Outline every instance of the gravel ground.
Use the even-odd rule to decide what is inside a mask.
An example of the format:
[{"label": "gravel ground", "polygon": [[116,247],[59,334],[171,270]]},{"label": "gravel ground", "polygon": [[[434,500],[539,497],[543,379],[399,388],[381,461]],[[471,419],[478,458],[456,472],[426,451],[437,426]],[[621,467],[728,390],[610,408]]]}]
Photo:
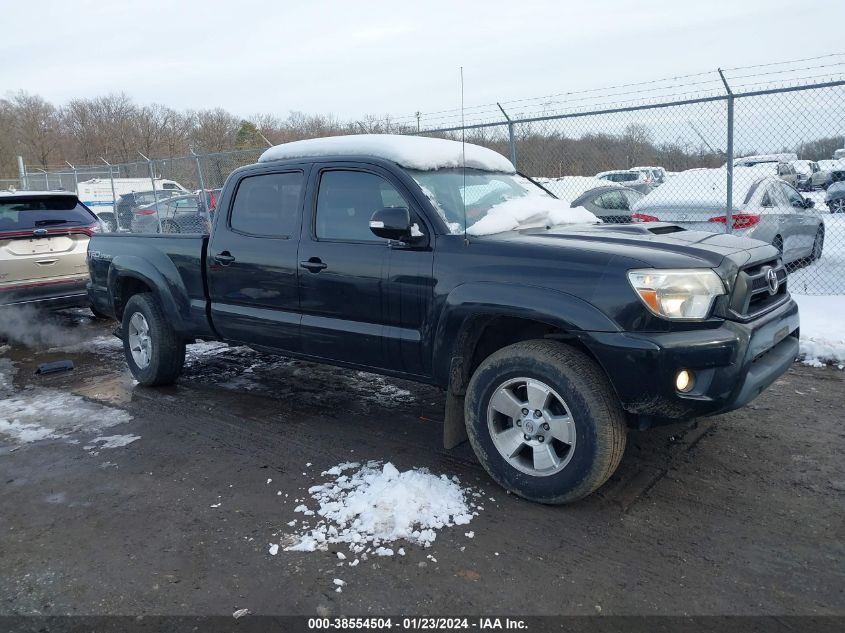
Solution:
[{"label": "gravel ground", "polygon": [[[569,507],[544,507],[507,495],[486,476],[466,445],[449,452],[440,447],[443,396],[438,390],[373,375],[267,356],[245,349],[205,344],[191,347],[187,370],[175,387],[150,390],[133,385],[109,325],[93,322],[80,312],[58,316],[39,341],[0,348],[0,409],[31,410],[32,429],[0,429],[0,615],[35,614],[231,615],[240,608],[255,614],[466,614],[845,615],[845,475],[843,414],[845,371],[796,366],[750,406],[724,416],[632,434],[620,470],[596,495]],[[470,525],[441,529],[430,549],[404,543],[405,556],[371,557],[354,568],[340,562],[335,551],[268,553],[268,545],[290,530],[296,504],[326,469],[344,461],[389,460],[401,469],[423,466],[480,490],[483,509]],[[71,373],[34,376],[38,364],[67,357],[77,364]]]}]

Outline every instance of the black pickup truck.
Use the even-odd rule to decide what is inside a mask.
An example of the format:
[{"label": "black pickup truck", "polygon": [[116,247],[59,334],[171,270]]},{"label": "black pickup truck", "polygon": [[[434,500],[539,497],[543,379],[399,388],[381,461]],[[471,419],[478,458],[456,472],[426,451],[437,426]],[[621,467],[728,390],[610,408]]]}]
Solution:
[{"label": "black pickup truck", "polygon": [[786,371],[798,353],[799,317],[777,249],[761,242],[727,235],[689,231],[664,223],[602,225],[584,209],[570,209],[491,150],[444,140],[393,136],[349,136],[292,143],[269,149],[257,163],[232,172],[221,194],[210,235],[93,235],[89,246],[90,300],[96,309],[120,321],[127,363],[140,384],[151,386],[175,382],[183,366],[186,342],[215,339],[302,358],[438,385],[446,391],[444,442],[450,448],[468,437],[481,463],[500,485],[526,498],[547,503],[567,503],[593,492],[611,476],[623,455],[627,429],[725,412],[747,404]]}]

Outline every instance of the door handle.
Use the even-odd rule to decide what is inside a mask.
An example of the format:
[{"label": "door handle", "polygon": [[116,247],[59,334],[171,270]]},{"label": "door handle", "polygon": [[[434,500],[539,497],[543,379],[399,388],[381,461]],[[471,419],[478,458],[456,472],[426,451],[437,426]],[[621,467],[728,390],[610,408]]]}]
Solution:
[{"label": "door handle", "polygon": [[223,252],[213,256],[214,261],[221,265],[226,266],[234,262],[237,259],[227,251],[223,251]]},{"label": "door handle", "polygon": [[299,262],[301,267],[307,269],[311,272],[316,273],[324,269],[328,266],[318,258],[313,257],[308,260]]}]

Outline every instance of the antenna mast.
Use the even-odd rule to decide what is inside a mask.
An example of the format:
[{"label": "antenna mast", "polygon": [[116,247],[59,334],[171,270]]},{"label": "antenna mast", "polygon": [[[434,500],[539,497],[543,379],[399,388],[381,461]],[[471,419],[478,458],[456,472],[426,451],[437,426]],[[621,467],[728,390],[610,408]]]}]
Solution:
[{"label": "antenna mast", "polygon": [[463,189],[462,193],[463,213],[464,241],[468,245],[467,234],[466,196],[466,165],[465,142],[464,100],[464,83],[463,68],[461,65],[460,70],[461,92],[461,132],[462,154],[462,169]]}]

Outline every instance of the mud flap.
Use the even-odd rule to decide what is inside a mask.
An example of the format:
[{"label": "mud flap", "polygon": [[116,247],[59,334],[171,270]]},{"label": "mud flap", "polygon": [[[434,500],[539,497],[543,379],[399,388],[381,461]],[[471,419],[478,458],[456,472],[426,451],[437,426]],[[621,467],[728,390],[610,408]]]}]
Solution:
[{"label": "mud flap", "polygon": [[455,394],[451,389],[447,390],[444,421],[443,438],[444,449],[451,449],[456,447],[468,439],[465,426],[464,409],[465,396]]}]

